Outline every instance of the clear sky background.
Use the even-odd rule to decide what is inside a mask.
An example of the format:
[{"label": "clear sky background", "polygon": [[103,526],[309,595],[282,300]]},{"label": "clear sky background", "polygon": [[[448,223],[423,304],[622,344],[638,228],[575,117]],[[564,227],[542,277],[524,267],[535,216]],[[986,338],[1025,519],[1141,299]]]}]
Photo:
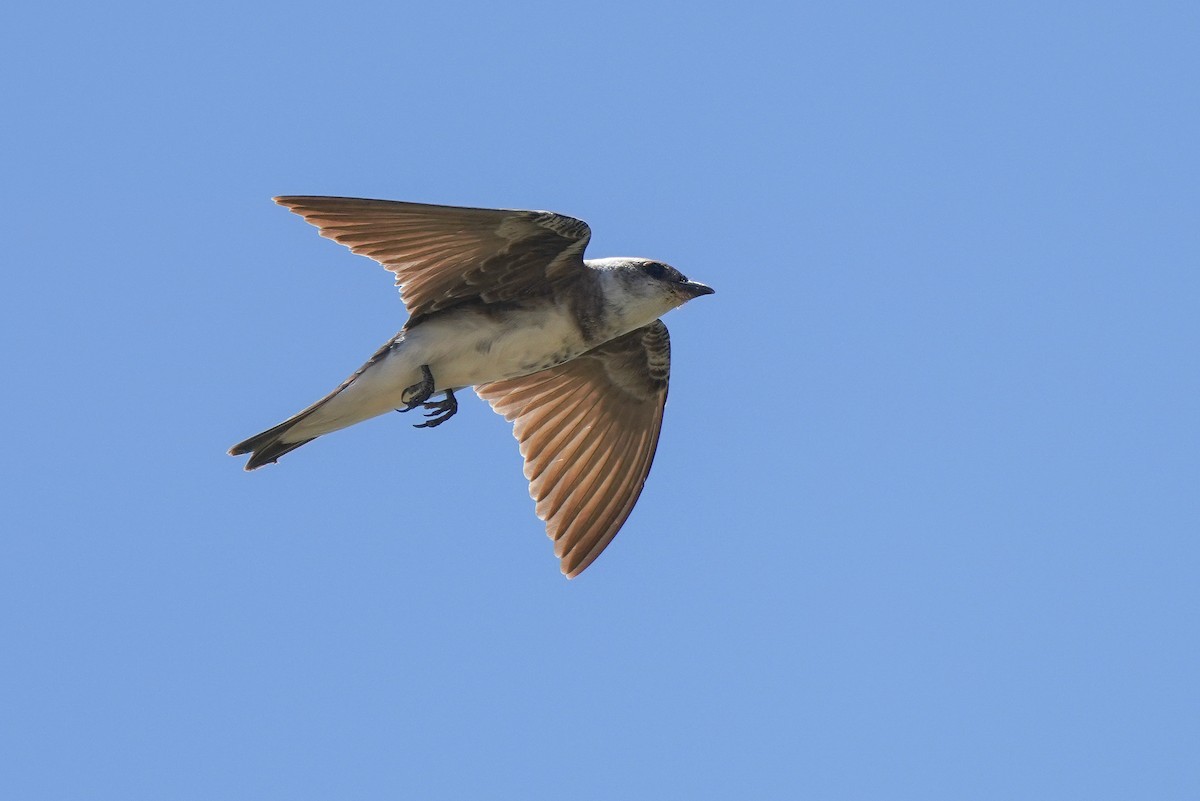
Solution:
[{"label": "clear sky background", "polygon": [[[0,295],[3,516],[0,559],[0,797],[15,799],[743,798],[832,799],[1196,798],[1200,790],[1200,15],[1194,2],[1138,3],[526,4],[379,3],[21,4],[5,12],[2,39],[4,290]],[[590,255],[644,255],[668,261],[718,291],[670,314],[674,374],[659,454],[639,505],[609,550],[577,581],[564,581],[532,507],[508,425],[471,395],[452,423],[428,432],[393,414],[317,442],[252,475],[224,450],[324,395],[404,323],[390,274],[328,241],[269,199],[289,192],[564,211],[592,224]]]}]

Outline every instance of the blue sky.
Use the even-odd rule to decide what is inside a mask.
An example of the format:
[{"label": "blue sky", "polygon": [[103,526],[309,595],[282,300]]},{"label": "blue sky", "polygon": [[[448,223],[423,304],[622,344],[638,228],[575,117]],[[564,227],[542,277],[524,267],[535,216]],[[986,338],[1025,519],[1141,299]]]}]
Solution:
[{"label": "blue sky", "polygon": [[[7,11],[1,47],[7,288],[2,294],[4,536],[0,537],[0,795],[23,799],[729,798],[828,799],[1194,798],[1200,782],[1200,544],[1200,225],[1200,17],[1193,3],[796,4],[293,4],[27,5]],[[718,292],[670,315],[674,370],[662,441],[644,496],[614,544],[578,581],[564,581],[532,508],[508,426],[472,396],[451,424],[421,432],[394,414],[328,437],[250,475],[224,450],[326,393],[399,328],[405,318],[387,273],[338,247],[269,200],[275,194],[330,194],[563,211],[592,224],[590,255],[641,255],[666,260]]]}]

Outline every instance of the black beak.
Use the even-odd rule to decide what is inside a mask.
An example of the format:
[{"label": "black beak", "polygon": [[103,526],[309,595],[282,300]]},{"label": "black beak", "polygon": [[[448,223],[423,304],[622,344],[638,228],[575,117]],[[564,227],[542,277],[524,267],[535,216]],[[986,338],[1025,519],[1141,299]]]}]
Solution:
[{"label": "black beak", "polygon": [[715,290],[704,284],[692,281],[685,281],[682,285],[693,298],[698,297],[703,295],[714,294]]}]

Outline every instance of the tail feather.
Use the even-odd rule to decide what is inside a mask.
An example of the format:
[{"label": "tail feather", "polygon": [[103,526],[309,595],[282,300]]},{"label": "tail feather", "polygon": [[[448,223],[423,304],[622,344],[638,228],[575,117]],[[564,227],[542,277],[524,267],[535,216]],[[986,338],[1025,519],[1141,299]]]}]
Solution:
[{"label": "tail feather", "polygon": [[298,425],[306,420],[349,387],[370,368],[383,360],[403,338],[403,331],[380,348],[369,360],[337,388],[320,400],[283,422],[235,445],[229,451],[230,455],[252,454],[244,469],[250,471],[267,464],[274,463],[282,456],[322,435],[382,413],[386,409],[374,409],[365,414],[346,413],[346,409],[331,416],[324,415],[324,425],[316,427],[308,426],[304,433],[312,435],[285,442],[285,437]]},{"label": "tail feather", "polygon": [[303,413],[245,440],[233,446],[228,453],[234,456],[250,453],[252,455],[243,469],[250,471],[267,464],[276,462],[280,457],[313,440],[315,437],[288,442],[283,439],[290,430],[308,414]]}]

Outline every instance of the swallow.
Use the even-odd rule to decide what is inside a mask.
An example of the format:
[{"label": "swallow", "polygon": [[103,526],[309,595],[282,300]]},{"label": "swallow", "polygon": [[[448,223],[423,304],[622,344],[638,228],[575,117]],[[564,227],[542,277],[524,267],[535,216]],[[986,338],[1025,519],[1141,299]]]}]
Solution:
[{"label": "swallow", "polygon": [[257,469],[319,437],[388,412],[422,410],[425,416],[418,428],[437,428],[458,410],[456,392],[470,386],[513,426],[538,517],[544,521],[564,574],[572,579],[590,565],[620,530],[642,492],[659,440],[670,372],[669,336],[660,316],[694,298],[715,292],[660,261],[642,258],[583,258],[592,231],[584,221],[553,212],[455,207],[382,200],[287,195],[274,200],[305,219],[324,235],[392,271],[409,317],[402,329],[335,390],[285,421],[231,447],[230,455],[249,455],[245,470]]}]

